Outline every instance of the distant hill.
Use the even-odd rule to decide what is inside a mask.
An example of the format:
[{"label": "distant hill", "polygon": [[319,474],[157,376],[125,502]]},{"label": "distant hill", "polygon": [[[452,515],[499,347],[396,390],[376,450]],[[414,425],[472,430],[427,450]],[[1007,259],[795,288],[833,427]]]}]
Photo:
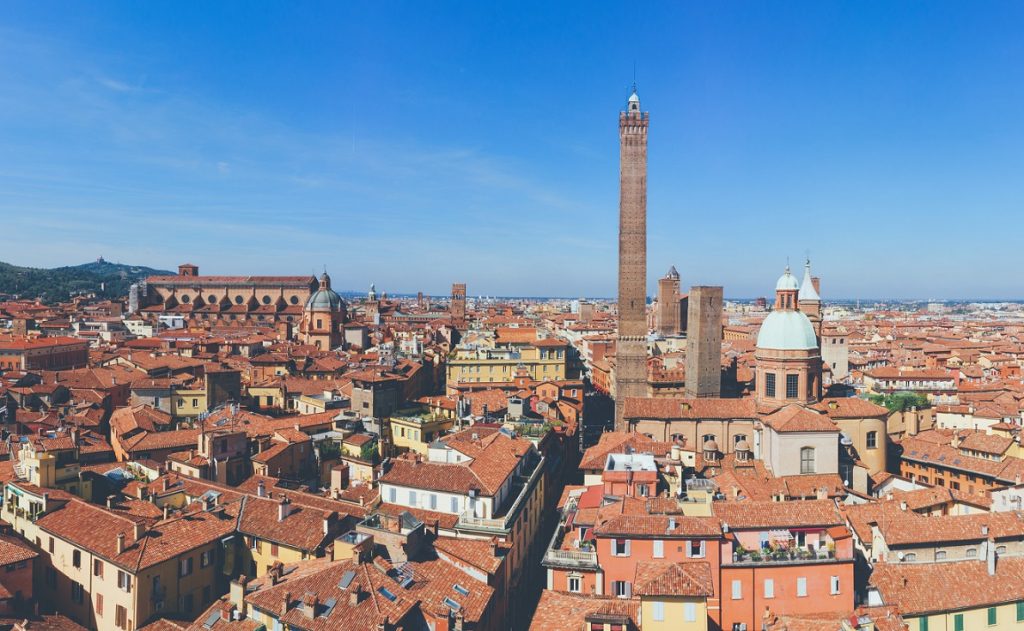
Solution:
[{"label": "distant hill", "polygon": [[39,298],[48,303],[66,300],[72,296],[89,293],[106,298],[118,298],[126,296],[132,283],[151,275],[166,275],[174,272],[139,266],[108,262],[102,259],[80,265],[47,269],[22,267],[0,262],[0,294],[12,295],[32,299]]}]

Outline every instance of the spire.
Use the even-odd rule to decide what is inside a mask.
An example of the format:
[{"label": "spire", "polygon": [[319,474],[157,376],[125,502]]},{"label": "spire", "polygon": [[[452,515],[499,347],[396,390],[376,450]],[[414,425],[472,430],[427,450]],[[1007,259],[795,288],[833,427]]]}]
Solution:
[{"label": "spire", "polygon": [[799,291],[799,301],[820,301],[820,297],[814,286],[814,283],[811,275],[810,262],[809,258],[807,258],[805,264],[805,271]]}]

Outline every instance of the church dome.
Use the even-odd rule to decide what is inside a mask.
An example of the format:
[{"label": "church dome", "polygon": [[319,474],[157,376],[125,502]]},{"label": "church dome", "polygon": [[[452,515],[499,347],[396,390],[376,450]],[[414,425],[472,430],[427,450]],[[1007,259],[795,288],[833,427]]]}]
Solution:
[{"label": "church dome", "polygon": [[342,298],[330,288],[325,288],[312,293],[305,306],[306,310],[327,311],[340,311],[343,304]]},{"label": "church dome", "polygon": [[806,350],[818,348],[817,340],[813,326],[807,316],[800,311],[786,310],[776,310],[769,314],[762,324],[757,337],[756,347],[760,349],[783,350]]},{"label": "church dome", "polygon": [[783,275],[779,279],[776,286],[776,291],[795,291],[799,290],[799,284],[795,276],[792,275],[788,267],[787,267]]}]

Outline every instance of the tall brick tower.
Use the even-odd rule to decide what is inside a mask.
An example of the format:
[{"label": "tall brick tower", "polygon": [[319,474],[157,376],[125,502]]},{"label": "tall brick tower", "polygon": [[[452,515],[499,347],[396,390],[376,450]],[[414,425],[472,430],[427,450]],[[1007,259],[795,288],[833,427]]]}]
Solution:
[{"label": "tall brick tower", "polygon": [[619,316],[615,376],[616,385],[615,424],[616,430],[622,431],[626,429],[623,416],[625,398],[647,396],[646,343],[647,332],[646,311],[646,192],[647,137],[650,114],[641,111],[640,102],[635,87],[628,101],[627,110],[619,114],[620,150],[620,203],[618,305]]},{"label": "tall brick tower", "polygon": [[452,285],[451,299],[449,307],[449,311],[456,328],[463,328],[466,324],[466,283],[456,283]]}]

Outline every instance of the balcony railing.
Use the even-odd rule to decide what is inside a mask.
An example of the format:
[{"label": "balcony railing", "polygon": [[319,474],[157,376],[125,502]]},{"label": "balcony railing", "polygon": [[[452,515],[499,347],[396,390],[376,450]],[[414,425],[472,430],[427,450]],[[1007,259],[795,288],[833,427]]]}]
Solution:
[{"label": "balcony railing", "polygon": [[814,551],[801,548],[786,550],[771,550],[732,552],[732,564],[741,565],[790,564],[802,564],[834,561],[843,559],[836,556],[835,550],[819,549]]},{"label": "balcony railing", "polygon": [[544,559],[545,563],[562,566],[566,565],[573,566],[591,566],[596,567],[598,563],[597,555],[596,551],[572,550],[550,549],[546,551]]}]

